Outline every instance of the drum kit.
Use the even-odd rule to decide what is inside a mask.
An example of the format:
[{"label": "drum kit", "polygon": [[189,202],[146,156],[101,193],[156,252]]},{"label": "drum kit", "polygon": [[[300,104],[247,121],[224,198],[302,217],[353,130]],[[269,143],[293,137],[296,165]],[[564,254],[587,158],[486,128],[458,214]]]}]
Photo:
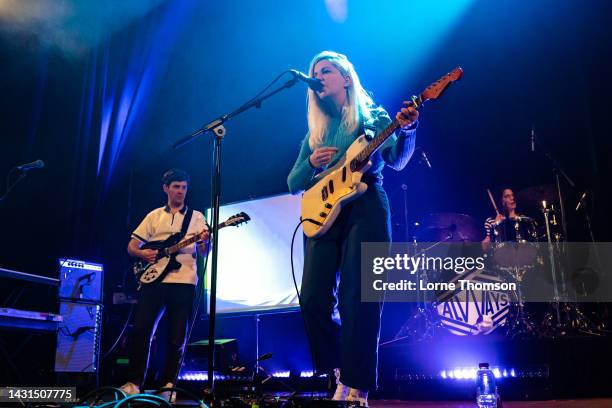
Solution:
[{"label": "drum kit", "polygon": [[[418,341],[429,339],[438,334],[471,335],[497,333],[513,338],[540,337],[556,337],[578,333],[596,334],[603,327],[585,316],[576,302],[566,302],[563,272],[559,259],[566,234],[560,220],[562,216],[558,206],[559,196],[555,184],[525,188],[516,194],[516,200],[524,209],[537,209],[532,217],[518,215],[512,218],[500,216],[485,226],[490,229],[489,239],[485,239],[485,231],[475,218],[466,214],[448,213],[429,214],[414,223],[413,244],[428,243],[463,243],[479,249],[487,261],[484,268],[461,278],[477,282],[513,282],[516,289],[509,291],[472,293],[461,291],[435,297],[422,295],[417,301],[416,311],[401,328],[392,342],[401,340]],[[550,281],[552,288],[551,301],[544,303],[525,302],[523,296],[525,281],[530,275],[547,274],[539,279]],[[430,271],[422,270],[418,278],[425,282],[440,279]],[[499,213],[489,192],[495,211]]]}]

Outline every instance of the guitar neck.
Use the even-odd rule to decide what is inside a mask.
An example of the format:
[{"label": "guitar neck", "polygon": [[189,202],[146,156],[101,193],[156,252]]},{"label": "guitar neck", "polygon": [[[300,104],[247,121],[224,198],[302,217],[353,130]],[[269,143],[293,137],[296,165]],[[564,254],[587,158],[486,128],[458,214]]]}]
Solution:
[{"label": "guitar neck", "polygon": [[[173,254],[183,248],[189,245],[198,241],[200,237],[200,234],[197,234],[191,238],[187,239],[167,248],[165,252],[169,255]],[[224,222],[219,224],[219,229],[223,228],[227,226],[226,222]]]},{"label": "guitar neck", "polygon": [[[359,163],[365,163],[373,153],[375,153],[382,145],[400,126],[398,120],[393,120],[389,125],[373,138],[371,142],[355,157]],[[422,97],[421,96],[417,97],[413,97],[412,106],[416,108],[420,107],[422,102]]]}]

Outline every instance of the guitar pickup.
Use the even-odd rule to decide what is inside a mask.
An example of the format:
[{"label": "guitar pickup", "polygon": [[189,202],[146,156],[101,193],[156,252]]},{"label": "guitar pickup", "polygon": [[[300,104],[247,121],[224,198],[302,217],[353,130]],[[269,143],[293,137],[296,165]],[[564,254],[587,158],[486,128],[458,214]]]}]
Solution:
[{"label": "guitar pickup", "polygon": [[322,201],[326,201],[329,195],[327,186],[324,186],[321,192],[322,196]]},{"label": "guitar pickup", "polygon": [[328,184],[329,188],[330,195],[334,193],[334,189],[333,180],[330,180]]}]

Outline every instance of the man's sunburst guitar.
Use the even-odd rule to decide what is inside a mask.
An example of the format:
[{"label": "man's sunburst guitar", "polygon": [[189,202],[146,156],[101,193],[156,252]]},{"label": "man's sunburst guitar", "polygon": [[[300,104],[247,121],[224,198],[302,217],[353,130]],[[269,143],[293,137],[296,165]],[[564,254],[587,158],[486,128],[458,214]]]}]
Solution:
[{"label": "man's sunburst guitar", "polygon": [[[371,166],[370,158],[393,133],[401,125],[395,120],[370,141],[363,135],[359,136],[349,147],[344,155],[333,167],[318,175],[315,180],[315,184],[305,191],[302,198],[301,219],[306,220],[303,224],[303,229],[306,236],[313,238],[320,237],[329,230],[340,213],[342,206],[364,194],[367,189],[367,184],[361,181],[364,174]],[[463,73],[462,68],[458,67],[426,88],[419,96],[413,96],[411,104],[414,108],[420,108],[425,101],[439,98],[451,83],[460,79]]]}]

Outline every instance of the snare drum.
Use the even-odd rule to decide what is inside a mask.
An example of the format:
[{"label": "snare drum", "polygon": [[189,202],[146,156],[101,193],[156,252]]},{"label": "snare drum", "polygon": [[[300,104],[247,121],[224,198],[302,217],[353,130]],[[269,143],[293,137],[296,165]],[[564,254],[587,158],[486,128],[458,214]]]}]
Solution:
[{"label": "snare drum", "polygon": [[531,218],[523,216],[519,216],[514,218],[500,221],[493,224],[491,234],[491,240],[493,243],[493,259],[496,266],[502,269],[523,269],[531,267],[535,265],[538,251],[537,246],[533,244],[537,239],[538,235],[535,221]]},{"label": "snare drum", "polygon": [[536,242],[538,237],[535,219],[524,216],[519,216],[511,219],[508,218],[494,223],[492,227],[491,240],[494,242],[506,242],[510,241],[515,242]]}]

